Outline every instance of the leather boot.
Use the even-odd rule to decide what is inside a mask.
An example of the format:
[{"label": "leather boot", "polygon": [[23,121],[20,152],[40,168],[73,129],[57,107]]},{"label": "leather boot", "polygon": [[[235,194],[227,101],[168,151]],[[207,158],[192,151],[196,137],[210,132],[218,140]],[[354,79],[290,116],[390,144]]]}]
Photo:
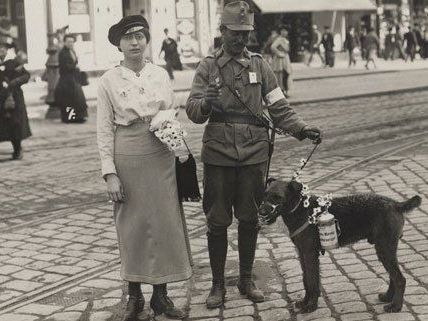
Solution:
[{"label": "leather boot", "polygon": [[246,295],[248,299],[256,303],[264,301],[264,295],[262,291],[257,288],[252,279],[252,271],[257,241],[258,231],[257,221],[253,223],[245,222],[239,222],[238,229],[238,242],[240,275],[237,287],[242,295]]},{"label": "leather boot", "polygon": [[175,307],[173,301],[168,297],[167,292],[167,288],[166,284],[161,284],[159,285],[153,285],[153,294],[150,303],[150,305],[156,315],[164,313],[168,318],[175,319],[183,319],[186,317],[186,313],[182,310]]},{"label": "leather boot", "polygon": [[224,272],[227,253],[227,248],[228,244],[227,239],[227,228],[220,228],[208,227],[207,237],[210,262],[213,280],[212,283],[212,287],[206,301],[207,308],[210,309],[218,308],[224,304],[225,296],[226,292],[224,278]]},{"label": "leather boot", "polygon": [[128,290],[129,294],[129,297],[122,321],[135,321],[140,313],[143,312],[144,306],[145,303],[144,298],[141,292],[140,285],[139,283],[131,282],[129,282],[129,286]]}]

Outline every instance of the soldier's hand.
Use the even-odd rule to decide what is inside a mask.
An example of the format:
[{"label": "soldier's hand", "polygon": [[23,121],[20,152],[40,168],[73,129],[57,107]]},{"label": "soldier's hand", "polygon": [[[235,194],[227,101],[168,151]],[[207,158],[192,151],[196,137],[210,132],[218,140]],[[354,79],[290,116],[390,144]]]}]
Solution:
[{"label": "soldier's hand", "polygon": [[217,84],[209,84],[205,93],[205,99],[206,103],[211,104],[217,102],[218,102],[219,98],[220,98],[221,94],[219,87]]},{"label": "soldier's hand", "polygon": [[321,130],[318,128],[314,126],[306,126],[302,129],[302,133],[303,138],[307,138],[311,140],[316,144],[317,144],[321,143],[322,139],[322,137]]}]

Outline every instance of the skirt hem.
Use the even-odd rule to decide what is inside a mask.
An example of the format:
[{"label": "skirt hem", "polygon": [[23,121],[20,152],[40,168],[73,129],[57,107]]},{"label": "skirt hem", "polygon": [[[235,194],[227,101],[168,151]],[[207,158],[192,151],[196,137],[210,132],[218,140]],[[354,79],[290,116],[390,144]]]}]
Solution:
[{"label": "skirt hem", "polygon": [[137,282],[149,284],[160,284],[176,282],[183,281],[190,279],[192,276],[192,269],[190,269],[186,271],[181,273],[166,276],[158,277],[154,277],[142,275],[138,275],[122,274],[121,272],[121,276],[123,280],[133,282]]}]

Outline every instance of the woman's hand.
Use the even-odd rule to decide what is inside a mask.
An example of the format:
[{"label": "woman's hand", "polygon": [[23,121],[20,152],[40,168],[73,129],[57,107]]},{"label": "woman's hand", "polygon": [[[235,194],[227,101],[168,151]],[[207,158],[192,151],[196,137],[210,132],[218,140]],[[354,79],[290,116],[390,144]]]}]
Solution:
[{"label": "woman's hand", "polygon": [[106,177],[107,189],[110,200],[114,202],[124,202],[125,198],[123,187],[119,178],[116,174],[107,174]]}]

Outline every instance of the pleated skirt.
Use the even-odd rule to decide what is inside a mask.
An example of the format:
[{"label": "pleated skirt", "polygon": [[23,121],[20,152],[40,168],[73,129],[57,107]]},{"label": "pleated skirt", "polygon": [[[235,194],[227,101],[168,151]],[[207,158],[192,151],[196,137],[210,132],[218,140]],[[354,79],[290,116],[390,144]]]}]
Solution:
[{"label": "pleated skirt", "polygon": [[192,274],[192,260],[183,209],[178,199],[175,169],[175,156],[149,130],[149,123],[137,122],[127,126],[117,126],[115,136],[114,160],[118,175],[124,188],[125,198],[124,203],[115,203],[114,210],[114,218],[117,231],[121,262],[121,276],[124,280],[152,284],[159,284],[180,281],[190,278]]}]

